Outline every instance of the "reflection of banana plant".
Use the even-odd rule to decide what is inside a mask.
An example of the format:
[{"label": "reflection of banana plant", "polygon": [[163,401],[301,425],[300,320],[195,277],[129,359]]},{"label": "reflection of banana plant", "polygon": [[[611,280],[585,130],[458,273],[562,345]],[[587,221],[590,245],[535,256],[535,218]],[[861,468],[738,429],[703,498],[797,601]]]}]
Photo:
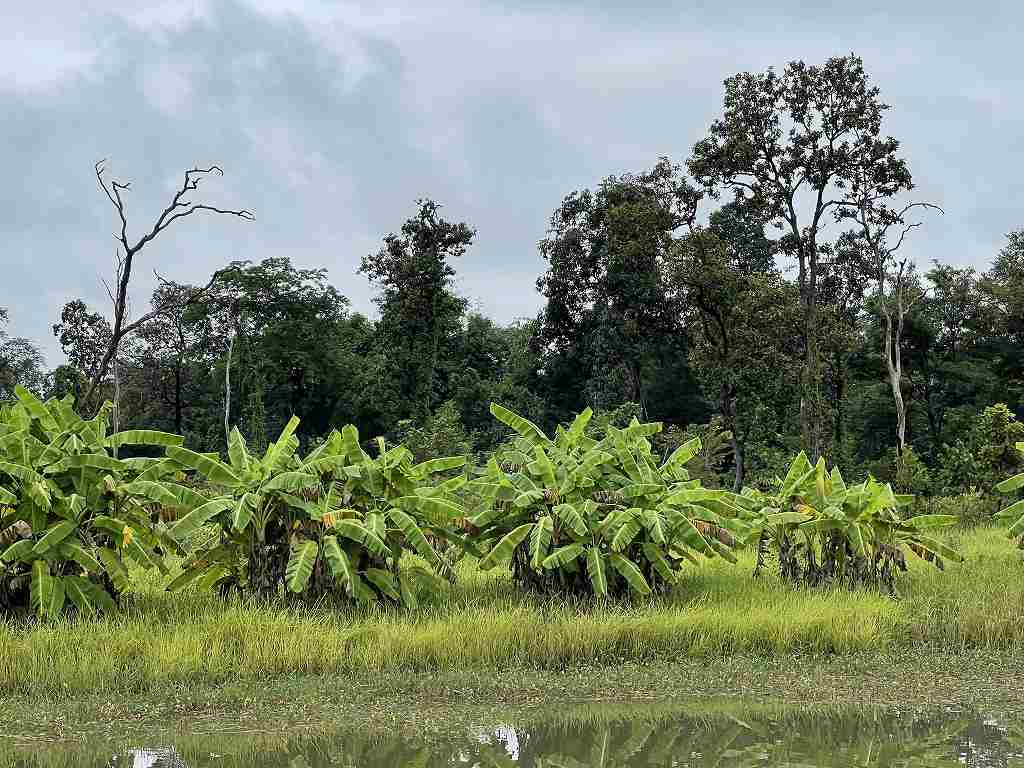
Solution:
[{"label": "reflection of banana plant", "polygon": [[91,420],[83,420],[74,411],[71,399],[42,401],[18,387],[16,403],[0,409],[0,609],[28,604],[39,617],[57,617],[68,603],[84,614],[114,610],[114,597],[129,587],[128,559],[146,569],[164,569],[162,550],[178,548],[153,512],[154,507],[190,505],[198,495],[186,487],[167,480],[157,461],[146,459],[118,459],[113,456],[121,445],[176,446],[182,438],[154,431],[136,430],[107,435],[107,407]]},{"label": "reflection of banana plant", "polygon": [[519,435],[512,448],[491,459],[481,477],[471,483],[472,490],[484,501],[469,521],[483,570],[511,561],[514,578],[531,588],[605,595],[632,592],[644,595],[677,582],[683,562],[697,562],[697,556],[733,558],[734,533],[745,531],[731,493],[705,490],[689,478],[684,466],[701,447],[696,438],[679,447],[660,467],[652,457],[649,439],[662,425],[633,423],[625,429],[609,427],[605,437],[597,441],[584,433],[592,412],[587,408],[567,429],[560,426],[554,439],[549,439],[535,424],[494,403],[491,412]]},{"label": "reflection of banana plant", "polygon": [[[997,513],[996,518],[1002,520],[1006,520],[1011,522],[1007,535],[1011,538],[1019,538],[1024,548],[1024,499],[1020,499]],[[996,490],[1003,493],[1015,493],[1024,487],[1024,471],[996,485]],[[1024,442],[1018,442],[1015,447],[1019,453],[1024,454]]]},{"label": "reflection of banana plant", "polygon": [[750,489],[744,493],[745,518],[750,524],[750,541],[756,541],[758,554],[755,575],[760,573],[770,552],[777,556],[780,576],[788,581],[810,585],[834,584],[879,586],[894,594],[897,574],[907,569],[905,552],[909,551],[942,569],[945,560],[962,561],[962,557],[946,543],[930,535],[932,530],[954,525],[958,518],[948,515],[922,515],[903,520],[897,509],[912,502],[912,497],[895,495],[890,486],[870,479],[860,484],[847,486],[838,469],[827,470],[823,459],[813,466],[802,452],[792,463],[778,493],[770,496]]},{"label": "reflection of banana plant", "polygon": [[[362,449],[354,426],[335,433],[303,459],[295,454],[299,444],[293,433],[299,422],[294,416],[278,439],[268,447],[262,458],[251,455],[237,429],[230,434],[229,463],[181,449],[168,449],[169,459],[195,470],[224,489],[224,494],[184,516],[171,531],[182,542],[211,521],[220,527],[220,542],[195,554],[169,588],[177,589],[194,582],[207,586],[236,585],[254,593],[275,594],[281,591],[313,597],[337,591],[359,601],[372,601],[379,596],[413,605],[424,591],[437,592],[437,573],[451,577],[451,566],[436,553],[424,534],[436,520],[440,529],[446,528],[449,519],[462,513],[451,494],[465,478],[434,484],[429,483],[431,475],[463,465],[464,459],[440,459],[413,465],[411,453],[401,445],[388,450],[380,440],[380,454],[372,459]],[[431,567],[413,566],[400,572],[399,563],[407,550],[418,554]]]},{"label": "reflection of banana plant", "polygon": [[216,765],[226,768],[249,768],[257,754],[260,766],[361,766],[365,768],[422,768],[429,766],[500,768],[531,766],[538,768],[643,768],[674,765],[701,768],[778,765],[949,768],[966,765],[1016,765],[1020,755],[1019,741],[1012,723],[1005,726],[980,715],[943,712],[921,715],[875,707],[805,706],[790,708],[769,705],[708,702],[706,712],[689,703],[677,706],[592,704],[566,712],[565,707],[527,714],[515,727],[461,729],[457,724],[418,739],[412,734],[344,726],[339,732],[306,737],[287,732],[181,734],[172,748],[125,750],[112,761],[108,746],[101,741],[65,742],[40,750],[37,745],[18,746],[17,740],[0,740],[0,763],[39,766],[93,765],[147,763],[156,757],[161,765],[208,765],[211,751],[217,753]]}]

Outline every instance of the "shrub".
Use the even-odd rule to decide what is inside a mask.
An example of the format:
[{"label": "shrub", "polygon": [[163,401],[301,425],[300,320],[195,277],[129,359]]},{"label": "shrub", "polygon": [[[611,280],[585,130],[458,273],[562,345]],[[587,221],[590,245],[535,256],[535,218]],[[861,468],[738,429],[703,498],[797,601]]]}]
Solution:
[{"label": "shrub", "polygon": [[968,493],[946,496],[916,497],[912,507],[915,514],[928,514],[951,515],[957,517],[961,526],[974,526],[990,522],[1000,509],[998,500],[975,491]]},{"label": "shrub", "polygon": [[963,560],[951,547],[927,534],[930,530],[956,524],[957,518],[950,515],[919,515],[904,520],[897,509],[912,502],[912,497],[898,497],[889,485],[870,480],[848,487],[837,467],[828,472],[823,458],[813,466],[802,452],[792,463],[779,491],[771,495],[752,490],[745,491],[747,518],[751,525],[751,541],[757,540],[756,576],[762,571],[770,553],[776,557],[781,578],[795,584],[813,586],[834,584],[852,587],[865,585],[883,588],[895,595],[897,574],[906,570],[905,552],[909,551],[942,569],[944,559]]},{"label": "shrub", "polygon": [[0,408],[0,609],[22,609],[28,606],[40,618],[53,618],[70,605],[83,614],[114,611],[116,598],[130,586],[127,559],[146,569],[164,569],[163,549],[179,549],[158,518],[159,506],[187,506],[196,503],[197,493],[168,479],[171,468],[159,459],[117,459],[117,448],[128,445],[177,446],[182,438],[154,431],[128,431],[107,435],[109,403],[94,418],[85,421],[75,413],[71,397],[43,402],[19,386],[16,392],[18,403]]},{"label": "shrub", "polygon": [[544,434],[535,424],[494,403],[491,412],[519,435],[512,447],[489,461],[483,476],[470,484],[483,501],[469,521],[482,570],[510,563],[515,581],[537,591],[599,595],[648,594],[678,582],[684,562],[697,563],[700,556],[734,558],[730,548],[746,529],[737,519],[740,509],[731,502],[732,494],[704,489],[690,478],[684,466],[700,451],[700,440],[690,440],[660,464],[654,460],[648,438],[662,429],[660,424],[640,424],[635,418],[624,430],[610,425],[600,440],[585,434],[592,414],[588,408],[567,428],[559,427],[553,440]]},{"label": "shrub", "polygon": [[932,488],[932,480],[930,470],[911,447],[906,446],[900,454],[898,448],[892,451],[892,461],[893,471],[890,482],[894,489],[900,493],[918,495],[928,495]]},{"label": "shrub", "polygon": [[1017,420],[1015,415],[1005,404],[1000,403],[987,407],[983,412],[973,433],[979,464],[983,474],[981,479],[982,487],[987,491],[994,488],[1008,474],[1024,466],[1024,453],[1020,447],[1024,438],[1024,423]]},{"label": "shrub", "polygon": [[666,458],[678,447],[695,438],[699,438],[701,448],[698,453],[685,464],[691,478],[699,480],[704,487],[719,488],[727,484],[723,479],[723,470],[732,459],[732,433],[724,428],[721,416],[714,416],[708,424],[692,425],[684,429],[674,425],[660,433],[653,436],[652,443],[658,454]]},{"label": "shrub", "polygon": [[418,462],[433,458],[452,456],[470,456],[473,451],[472,442],[465,429],[454,401],[448,400],[421,426],[412,420],[402,420],[398,425],[396,442],[400,442],[410,450]]},{"label": "shrub", "polygon": [[[168,449],[168,457],[196,471],[221,489],[220,495],[183,517],[171,532],[181,542],[209,523],[215,524],[219,536],[213,546],[201,549],[186,561],[182,574],[168,587],[174,591],[192,583],[268,596],[299,595],[309,599],[331,594],[367,603],[379,599],[410,605],[437,592],[441,583],[436,574],[452,577],[451,566],[436,553],[424,531],[450,536],[450,522],[463,514],[452,493],[466,480],[464,475],[437,484],[430,482],[432,475],[464,466],[464,457],[434,459],[414,465],[411,451],[400,445],[389,448],[378,438],[378,455],[372,459],[360,446],[358,433],[352,425],[333,433],[303,459],[297,457],[298,440],[293,436],[299,420],[294,416],[277,440],[269,445],[262,458],[250,454],[240,433],[233,429],[229,449],[230,463],[179,448]],[[419,555],[434,572],[420,566],[402,570],[398,567],[407,551]]]},{"label": "shrub", "polygon": [[975,421],[965,441],[959,440],[952,446],[944,445],[939,458],[939,485],[947,492],[956,493],[976,489],[985,494],[990,494],[1001,479],[1024,464],[1024,455],[1014,446],[1024,439],[1024,423],[1020,422],[1005,404],[1000,403],[987,407]]}]

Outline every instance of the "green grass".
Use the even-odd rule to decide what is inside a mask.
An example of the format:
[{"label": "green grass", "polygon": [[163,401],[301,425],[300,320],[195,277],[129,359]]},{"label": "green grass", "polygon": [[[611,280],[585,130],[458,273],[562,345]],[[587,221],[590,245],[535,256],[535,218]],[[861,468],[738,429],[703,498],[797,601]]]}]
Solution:
[{"label": "green grass", "polygon": [[931,647],[955,652],[960,649],[1010,651],[1024,647],[1024,559],[998,529],[980,527],[951,534],[968,562],[948,565],[944,573],[915,560],[901,583],[901,601],[870,592],[794,590],[781,584],[774,575],[753,579],[751,555],[745,552],[737,566],[714,560],[692,573],[674,594],[656,599],[606,605],[544,601],[520,593],[503,573],[481,573],[464,563],[457,584],[441,603],[409,612],[381,608],[340,610],[324,606],[293,609],[236,602],[224,604],[211,595],[192,593],[169,595],[155,578],[143,579],[122,612],[111,618],[37,625],[15,622],[0,623],[0,691],[51,697],[100,691],[145,692],[169,685],[208,685],[314,675],[365,675],[381,671],[423,673],[477,670],[495,674],[505,670],[559,670],[742,655],[768,657],[790,654],[857,654]]}]

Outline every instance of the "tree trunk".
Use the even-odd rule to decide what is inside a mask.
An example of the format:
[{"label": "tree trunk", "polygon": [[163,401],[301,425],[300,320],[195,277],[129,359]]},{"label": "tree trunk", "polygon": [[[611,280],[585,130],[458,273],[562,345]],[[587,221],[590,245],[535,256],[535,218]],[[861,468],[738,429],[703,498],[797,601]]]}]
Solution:
[{"label": "tree trunk", "polygon": [[745,439],[743,438],[734,431],[732,434],[732,446],[733,450],[735,475],[733,489],[736,494],[742,491],[745,480],[746,473],[745,450]]},{"label": "tree trunk", "polygon": [[905,448],[906,424],[906,410],[901,388],[902,380],[902,363],[900,350],[904,310],[901,284],[897,284],[895,289],[897,321],[894,327],[891,311],[885,304],[885,296],[880,295],[885,323],[884,353],[889,381],[895,404],[897,421],[896,428],[898,447],[898,455],[902,456]]},{"label": "tree trunk", "polygon": [[818,269],[816,244],[812,241],[800,245],[799,288],[803,312],[803,329],[805,345],[805,359],[801,374],[801,429],[803,445],[813,464],[825,453],[823,434],[826,420],[822,400],[822,378],[818,331],[817,283]]},{"label": "tree trunk", "polygon": [[742,489],[746,474],[745,453],[745,438],[741,435],[738,427],[737,408],[737,396],[735,387],[727,383],[723,383],[720,394],[719,409],[725,426],[731,435],[730,441],[733,452],[734,466],[734,491],[738,492]]},{"label": "tree trunk", "polygon": [[805,300],[804,313],[804,328],[806,352],[801,378],[801,428],[803,444],[813,464],[824,454],[822,434],[825,419],[821,391],[822,383],[820,353],[818,338],[818,316],[815,298],[809,298],[810,304]]},{"label": "tree trunk", "polygon": [[[114,388],[113,412],[112,416],[113,428],[114,433],[120,432],[120,379],[118,362],[116,356],[112,359],[112,368]],[[116,444],[113,449],[114,459],[118,459],[118,447]]]},{"label": "tree trunk", "polygon": [[930,389],[930,387],[925,390],[925,404],[931,442],[933,452],[938,450],[941,428],[938,415],[933,405]]},{"label": "tree trunk", "polygon": [[183,431],[182,382],[182,368],[183,362],[179,355],[175,369],[175,388],[174,413],[175,433],[181,435]]},{"label": "tree trunk", "polygon": [[433,393],[433,387],[439,353],[439,336],[440,330],[438,326],[437,311],[438,297],[441,287],[434,287],[431,300],[431,332],[430,336],[431,342],[430,352],[424,377],[425,381],[420,384],[424,389],[422,395],[423,399],[421,407],[422,411],[422,418],[424,423],[430,418]]},{"label": "tree trunk", "polygon": [[845,440],[844,402],[846,386],[846,367],[843,354],[838,351],[834,356],[835,379],[833,384],[834,444],[841,455]]},{"label": "tree trunk", "polygon": [[640,365],[634,360],[627,362],[627,368],[631,381],[631,399],[639,405],[642,420],[647,421],[647,416],[646,399],[641,376]]},{"label": "tree trunk", "polygon": [[225,396],[224,419],[224,425],[226,445],[230,443],[230,415],[231,393],[230,374],[231,362],[235,341],[236,335],[232,334],[229,345],[226,362],[225,377]]}]

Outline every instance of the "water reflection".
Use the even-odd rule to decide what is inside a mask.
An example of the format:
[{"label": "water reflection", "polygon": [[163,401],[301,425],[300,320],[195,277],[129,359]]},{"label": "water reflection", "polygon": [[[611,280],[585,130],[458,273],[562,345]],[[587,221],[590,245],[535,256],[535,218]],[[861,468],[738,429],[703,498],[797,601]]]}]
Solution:
[{"label": "water reflection", "polygon": [[54,768],[73,765],[113,768],[188,768],[246,766],[261,768],[319,768],[326,766],[373,768],[428,768],[446,766],[465,768],[602,768],[748,766],[922,766],[937,768],[944,766],[1024,766],[1024,735],[1014,727],[977,714],[945,711],[924,715],[889,710],[844,708],[793,710],[767,708],[745,709],[731,705],[704,712],[601,706],[575,709],[571,714],[508,725],[447,724],[443,736],[387,737],[351,732],[316,738],[279,737],[272,734],[181,737],[172,746],[125,748],[113,756],[96,748],[59,748],[37,751],[0,746],[0,764]]}]

